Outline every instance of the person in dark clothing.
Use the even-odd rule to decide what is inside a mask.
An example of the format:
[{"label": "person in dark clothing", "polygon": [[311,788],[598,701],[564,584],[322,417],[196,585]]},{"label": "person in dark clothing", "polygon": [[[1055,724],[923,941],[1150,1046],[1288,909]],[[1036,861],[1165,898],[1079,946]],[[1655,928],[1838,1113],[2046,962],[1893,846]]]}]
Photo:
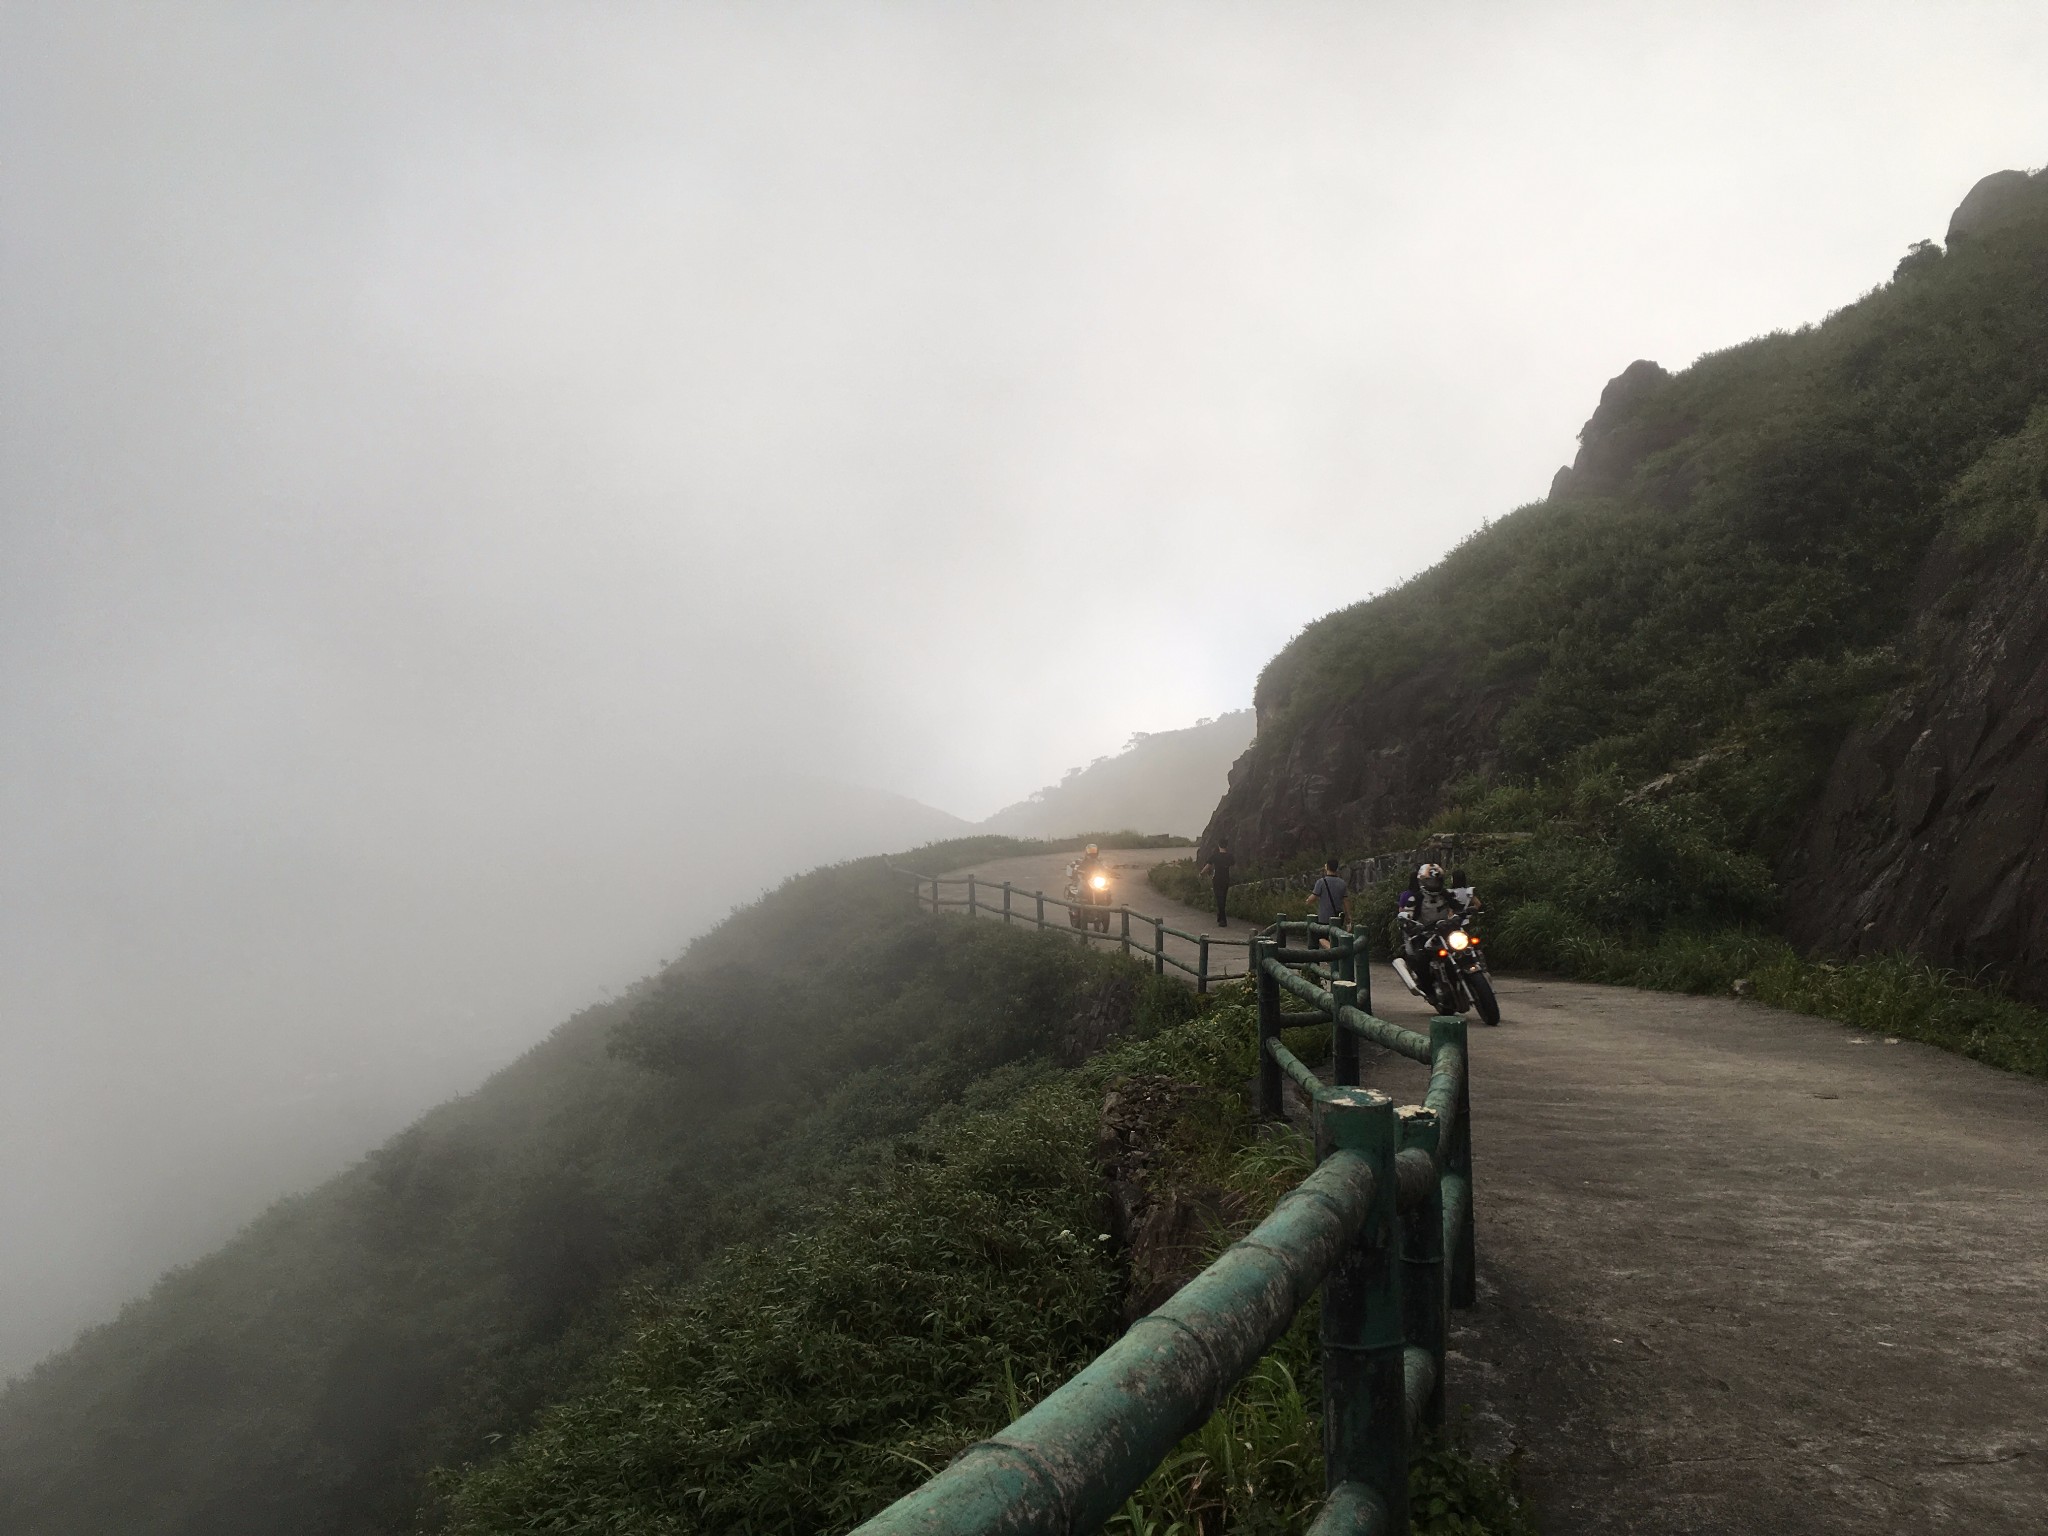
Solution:
[{"label": "person in dark clothing", "polygon": [[[1335,858],[1326,860],[1323,873],[1316,881],[1312,891],[1316,909],[1316,921],[1323,924],[1348,927],[1348,908],[1349,892],[1347,883],[1339,873],[1339,864]],[[1320,947],[1326,941],[1318,940],[1314,947]]]},{"label": "person in dark clothing", "polygon": [[1228,928],[1226,901],[1232,863],[1232,856],[1226,843],[1220,840],[1214,846],[1208,860],[1199,872],[1211,876],[1217,925],[1222,928]]}]

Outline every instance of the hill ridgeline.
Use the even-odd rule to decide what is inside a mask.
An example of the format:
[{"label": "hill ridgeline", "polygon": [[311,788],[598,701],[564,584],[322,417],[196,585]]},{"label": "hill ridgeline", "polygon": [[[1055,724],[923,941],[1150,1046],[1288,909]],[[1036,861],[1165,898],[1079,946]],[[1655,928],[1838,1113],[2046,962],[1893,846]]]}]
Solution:
[{"label": "hill ridgeline", "polygon": [[1649,937],[1671,925],[1764,925],[1841,956],[1900,949],[2048,1002],[2048,671],[2048,173],[2002,172],[1981,181],[1958,206],[1944,247],[1916,244],[1888,283],[1815,324],[1706,355],[1678,374],[1641,359],[1610,382],[1547,497],[1495,521],[1404,587],[1315,621],[1267,666],[1256,689],[1257,736],[1203,834],[1276,871],[1323,855],[1412,848],[1430,834],[1459,836],[1583,944],[1618,929]]},{"label": "hill ridgeline", "polygon": [[1072,770],[1058,783],[994,814],[978,826],[981,831],[1023,837],[1069,837],[1094,829],[1121,828],[1191,837],[1201,830],[1227,786],[1230,770],[1253,738],[1254,714],[1245,708],[1187,728],[1134,735],[1124,751]]}]

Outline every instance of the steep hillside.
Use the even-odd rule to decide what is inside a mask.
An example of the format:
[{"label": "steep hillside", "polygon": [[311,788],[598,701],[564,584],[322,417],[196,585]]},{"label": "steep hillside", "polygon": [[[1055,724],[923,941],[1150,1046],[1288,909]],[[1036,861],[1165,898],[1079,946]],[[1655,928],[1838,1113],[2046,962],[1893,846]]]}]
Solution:
[{"label": "steep hillside", "polygon": [[1968,974],[1990,968],[2020,995],[2048,1002],[2048,782],[2048,562],[2041,557],[2048,530],[2048,407],[2042,407],[2022,432],[1995,445],[1960,483],[1958,499],[1970,514],[1962,533],[1943,542],[1920,574],[1914,630],[1905,648],[1916,682],[1892,696],[1879,720],[1852,733],[1836,759],[1823,797],[1788,865],[1788,926],[1796,939],[1834,953],[1863,954],[1905,949]]},{"label": "steep hillside", "polygon": [[1122,753],[1070,771],[1060,782],[1000,811],[980,824],[982,830],[1018,836],[1061,837],[1101,828],[1131,828],[1191,837],[1203,827],[1225,790],[1231,767],[1252,741],[1255,714],[1247,708],[1184,729],[1137,735]]},{"label": "steep hillside", "polygon": [[[916,912],[904,882],[874,858],[802,876],[730,919],[626,998],[583,1012],[476,1093],[439,1108],[341,1177],[274,1208],[218,1253],[183,1270],[0,1395],[0,1530],[47,1536],[357,1536],[410,1530],[432,1466],[477,1459],[576,1383],[628,1322],[644,1289],[680,1283],[734,1240],[802,1231],[843,1187],[894,1159],[893,1144],[991,1070],[1036,1060],[1076,1060],[1144,1015],[1152,980],[1106,960],[994,926],[947,922]],[[1041,846],[986,836],[935,847],[909,859],[931,870]]]},{"label": "steep hillside", "polygon": [[[1892,777],[1931,774],[1931,744],[1905,762],[1923,730],[1944,744],[1943,791],[1973,773],[2006,785],[2040,726],[2042,695],[2016,631],[1998,660],[1981,646],[2040,605],[2039,536],[2029,520],[2040,408],[2048,401],[2048,177],[2003,173],[1980,184],[1957,212],[1947,248],[1916,246],[1888,284],[1815,325],[1706,356],[1678,375],[1639,360],[1609,384],[1549,496],[1492,524],[1404,588],[1316,621],[1268,666],[1257,687],[1258,736],[1206,830],[1266,867],[1403,845],[1429,827],[1573,837],[1611,863],[1636,840],[1765,861],[1805,891],[1858,889],[1877,867],[1901,868],[1908,831],[1883,829]],[[1896,880],[1873,906],[1853,897],[1800,914],[1800,930],[1815,943],[1914,942],[2004,968],[2023,987],[2034,984],[2041,907],[2026,874],[2040,848],[2038,792],[2030,821],[2009,803],[2009,794],[1945,797],[1954,865],[1984,872],[1954,879],[1953,913],[1917,928],[1909,914],[1931,898],[1922,879]],[[1982,594],[1962,574],[1954,541],[2001,546],[2004,575]],[[1770,902],[1744,874],[1721,911],[1706,901],[1694,917],[1753,921]],[[2000,720],[1969,737],[1959,687]],[[1887,710],[1891,722],[1843,747],[1852,731]]]}]

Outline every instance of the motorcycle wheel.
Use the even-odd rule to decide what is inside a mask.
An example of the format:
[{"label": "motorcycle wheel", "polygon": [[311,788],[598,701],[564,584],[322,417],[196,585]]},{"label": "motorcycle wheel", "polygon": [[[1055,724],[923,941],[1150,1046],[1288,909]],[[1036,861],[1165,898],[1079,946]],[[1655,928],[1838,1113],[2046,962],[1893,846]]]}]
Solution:
[{"label": "motorcycle wheel", "polygon": [[1464,978],[1482,1022],[1489,1026],[1498,1026],[1501,1016],[1499,1004],[1488,977],[1475,971]]},{"label": "motorcycle wheel", "polygon": [[1461,998],[1454,978],[1445,976],[1442,971],[1433,967],[1427,991],[1430,1004],[1439,1016],[1453,1016],[1463,1012]]}]

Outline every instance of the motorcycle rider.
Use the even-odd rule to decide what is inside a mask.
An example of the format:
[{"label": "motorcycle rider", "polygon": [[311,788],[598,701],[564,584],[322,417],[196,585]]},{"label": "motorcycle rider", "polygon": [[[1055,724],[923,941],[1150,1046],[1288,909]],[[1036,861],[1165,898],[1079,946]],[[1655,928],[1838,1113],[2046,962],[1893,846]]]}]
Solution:
[{"label": "motorcycle rider", "polygon": [[1402,892],[1397,902],[1403,958],[1418,984],[1429,975],[1429,947],[1433,945],[1438,924],[1448,917],[1462,921],[1476,900],[1469,886],[1453,890],[1441,865],[1427,862],[1417,869],[1412,887]]}]

